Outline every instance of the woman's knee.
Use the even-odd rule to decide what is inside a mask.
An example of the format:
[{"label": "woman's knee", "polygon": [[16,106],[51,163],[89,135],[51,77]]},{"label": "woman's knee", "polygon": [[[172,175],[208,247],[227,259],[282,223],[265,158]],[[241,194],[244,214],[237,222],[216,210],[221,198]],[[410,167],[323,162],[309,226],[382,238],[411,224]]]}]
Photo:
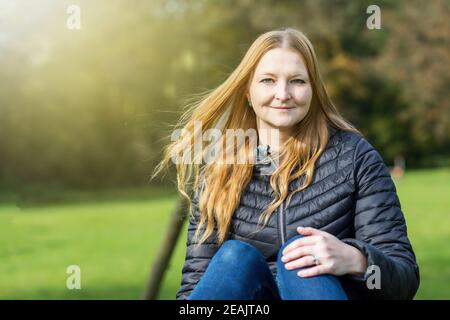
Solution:
[{"label": "woman's knee", "polygon": [[220,259],[224,263],[233,263],[240,262],[244,263],[255,262],[265,262],[265,258],[260,252],[259,250],[250,244],[240,240],[226,240],[221,246],[216,254],[216,258]]},{"label": "woman's knee", "polygon": [[280,262],[283,255],[282,254],[283,250],[291,243],[296,240],[302,238],[300,237],[304,237],[300,234],[293,237],[292,237],[288,240],[280,247],[278,253],[277,258],[278,262],[279,260]]}]

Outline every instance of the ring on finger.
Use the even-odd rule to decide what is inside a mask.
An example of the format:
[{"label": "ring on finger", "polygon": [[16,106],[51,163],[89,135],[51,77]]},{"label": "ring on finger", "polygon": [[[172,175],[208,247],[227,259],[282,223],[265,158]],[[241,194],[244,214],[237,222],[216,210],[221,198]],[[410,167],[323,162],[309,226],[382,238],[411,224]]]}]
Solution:
[{"label": "ring on finger", "polygon": [[319,259],[314,255],[311,255],[312,259],[313,259],[313,263],[316,265],[319,265],[320,263]]}]

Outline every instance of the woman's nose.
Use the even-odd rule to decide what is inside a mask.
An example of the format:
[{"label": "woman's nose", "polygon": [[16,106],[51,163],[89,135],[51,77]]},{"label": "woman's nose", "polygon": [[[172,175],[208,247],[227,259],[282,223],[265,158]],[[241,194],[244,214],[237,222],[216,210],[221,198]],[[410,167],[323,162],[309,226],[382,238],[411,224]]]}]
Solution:
[{"label": "woman's nose", "polygon": [[284,83],[279,83],[276,88],[275,97],[277,99],[281,101],[284,101],[290,99],[289,87],[288,84]]}]

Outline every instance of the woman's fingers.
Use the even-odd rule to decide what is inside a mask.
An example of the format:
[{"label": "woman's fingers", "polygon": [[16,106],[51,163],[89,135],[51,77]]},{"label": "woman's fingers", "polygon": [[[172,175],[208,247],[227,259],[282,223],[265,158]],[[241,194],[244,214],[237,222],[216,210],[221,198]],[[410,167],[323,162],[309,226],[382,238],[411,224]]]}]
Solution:
[{"label": "woman's fingers", "polygon": [[[306,228],[300,227],[296,230],[304,236],[290,243],[283,251],[283,256],[281,260],[285,265],[286,270],[290,270],[302,268],[299,272],[298,275],[302,277],[311,277],[323,274],[336,274],[336,272],[341,272],[335,266],[342,266],[342,261],[346,261],[342,257],[341,241],[334,236],[324,231],[308,227]],[[320,264],[316,266],[316,262],[313,256],[315,255],[320,259]]]},{"label": "woman's fingers", "polygon": [[303,245],[293,249],[283,256],[280,260],[286,264],[286,263],[296,259],[298,259],[304,256],[308,255],[312,255],[313,251],[313,246],[311,245]]},{"label": "woman's fingers", "polygon": [[321,230],[310,227],[297,227],[297,231],[304,236],[315,235],[319,235],[323,232]]},{"label": "woman's fingers", "polygon": [[314,259],[312,255],[308,255],[298,259],[297,259],[285,264],[285,268],[288,270],[296,269],[301,268],[312,266],[316,265]]},{"label": "woman's fingers", "polygon": [[326,266],[322,265],[320,265],[313,267],[304,269],[299,271],[297,274],[298,276],[303,277],[311,277],[329,273],[328,272],[328,270]]},{"label": "woman's fingers", "polygon": [[317,242],[317,238],[313,236],[309,236],[307,237],[303,237],[296,240],[291,243],[284,248],[282,252],[283,256],[287,255],[290,251],[299,247],[310,245],[315,245]]}]

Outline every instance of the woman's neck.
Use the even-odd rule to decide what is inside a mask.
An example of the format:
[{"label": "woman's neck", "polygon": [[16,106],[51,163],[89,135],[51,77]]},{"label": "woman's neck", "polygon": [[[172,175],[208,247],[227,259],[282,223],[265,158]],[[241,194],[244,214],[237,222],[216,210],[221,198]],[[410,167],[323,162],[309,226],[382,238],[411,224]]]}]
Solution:
[{"label": "woman's neck", "polygon": [[[262,130],[258,129],[258,145],[270,145],[269,151],[272,158],[277,158],[280,154],[282,150],[284,144],[291,136],[290,132],[284,130],[276,129],[268,129]],[[282,158],[279,158],[279,163],[282,163]]]}]

